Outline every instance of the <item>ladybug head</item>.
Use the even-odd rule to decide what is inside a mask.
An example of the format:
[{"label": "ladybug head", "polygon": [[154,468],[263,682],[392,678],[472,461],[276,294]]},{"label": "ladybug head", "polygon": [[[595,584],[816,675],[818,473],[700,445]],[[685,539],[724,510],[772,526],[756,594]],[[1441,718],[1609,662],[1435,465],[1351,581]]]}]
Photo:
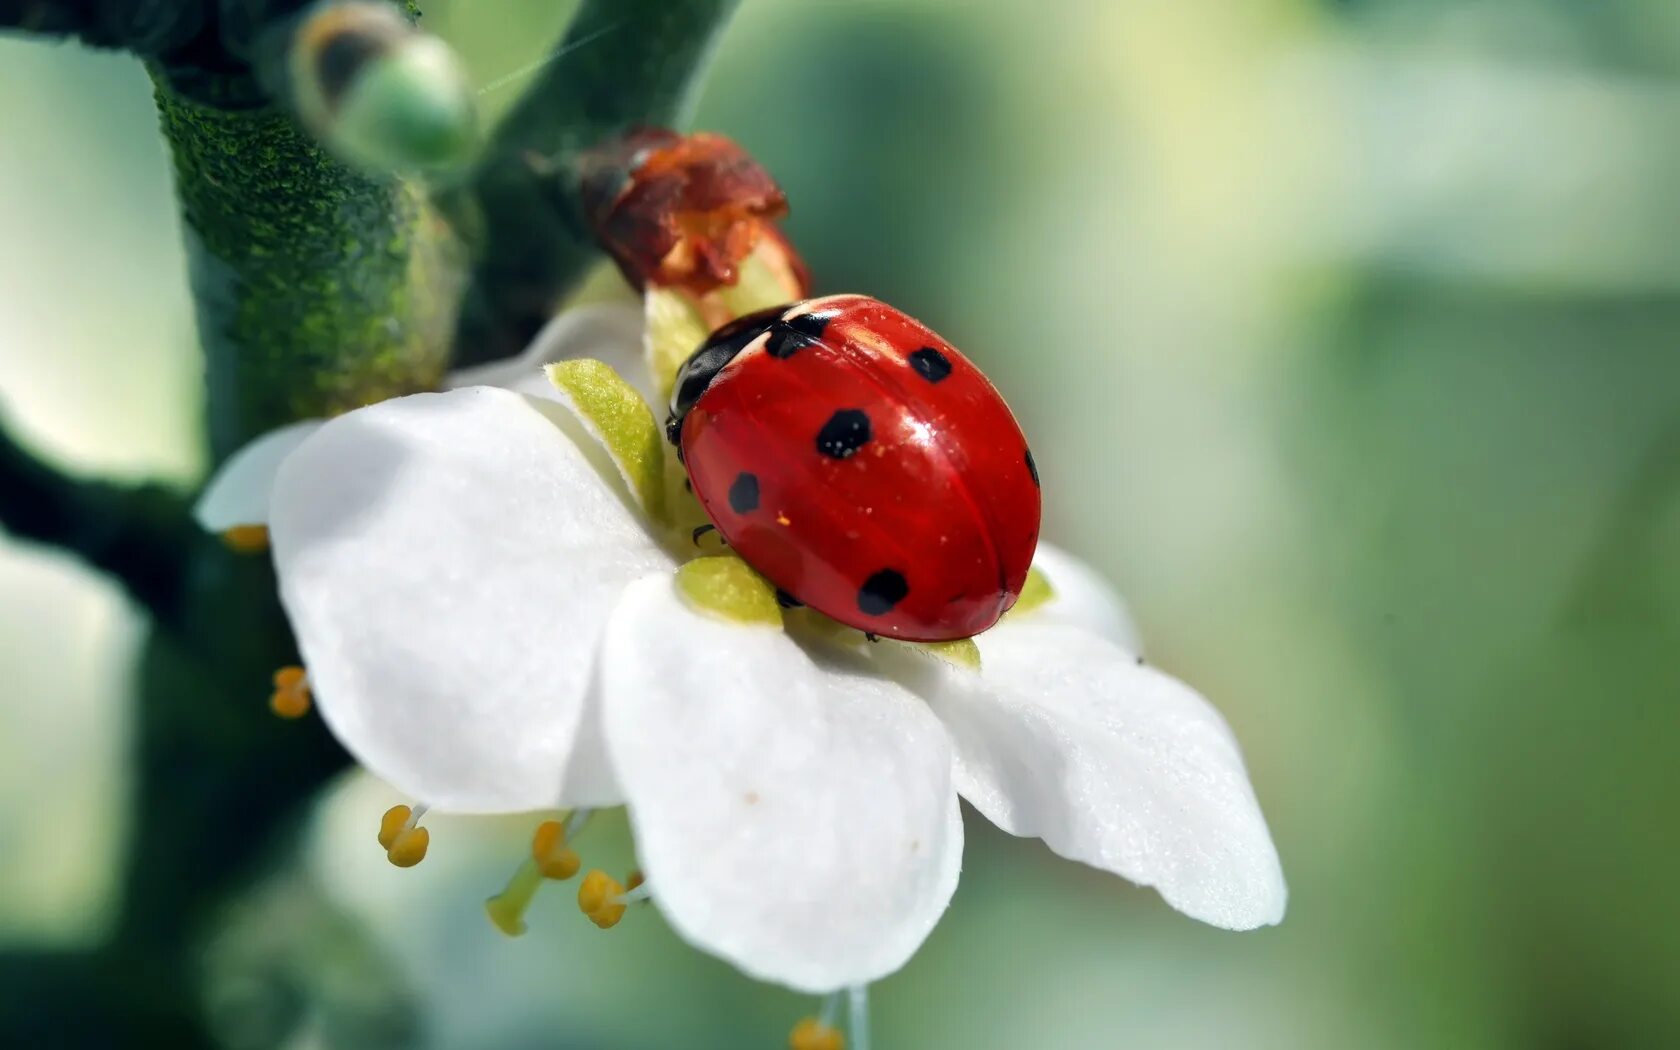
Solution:
[{"label": "ladybug head", "polygon": [[790,305],[782,305],[744,315],[715,330],[678,370],[672,390],[666,433],[667,439],[674,445],[678,444],[683,420],[719,372],[759,336],[773,328],[783,313],[790,309]]}]

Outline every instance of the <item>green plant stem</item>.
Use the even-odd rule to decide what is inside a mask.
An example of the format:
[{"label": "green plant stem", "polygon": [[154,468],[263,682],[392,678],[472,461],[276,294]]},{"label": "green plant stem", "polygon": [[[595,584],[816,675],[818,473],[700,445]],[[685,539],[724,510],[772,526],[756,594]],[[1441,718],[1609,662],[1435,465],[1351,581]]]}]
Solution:
[{"label": "green plant stem", "polygon": [[477,260],[460,320],[456,360],[463,365],[510,356],[523,346],[600,256],[579,208],[578,189],[571,173],[579,152],[639,126],[677,126],[686,122],[698,77],[739,0],[584,0],[558,48],[563,54],[548,66],[500,125],[474,175],[471,189],[477,205]]},{"label": "green plant stem", "polygon": [[329,415],[383,398],[435,387],[448,363],[447,335],[454,297],[447,231],[411,185],[375,182],[351,172],[304,135],[290,118],[274,108],[226,109],[183,98],[166,76],[155,76],[162,126],[173,152],[208,384],[208,426],[212,456],[218,462],[252,437],[299,418]]},{"label": "green plant stem", "polygon": [[122,486],[71,477],[42,462],[16,442],[5,428],[0,426],[0,528],[19,539],[47,544],[68,552],[120,583],[131,597],[165,624],[176,622],[181,610],[181,591],[188,551],[196,538],[185,514],[185,501],[177,494],[155,486]]}]

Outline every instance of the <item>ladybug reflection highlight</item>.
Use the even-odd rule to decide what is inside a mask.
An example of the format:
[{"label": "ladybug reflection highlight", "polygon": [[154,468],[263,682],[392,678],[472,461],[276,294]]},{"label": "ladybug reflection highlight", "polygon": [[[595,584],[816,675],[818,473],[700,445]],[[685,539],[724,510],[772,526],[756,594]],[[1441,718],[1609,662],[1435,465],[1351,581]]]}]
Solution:
[{"label": "ladybug reflection highlight", "polygon": [[837,295],[748,314],[716,330],[676,375],[667,429],[702,507],[728,544],[787,597],[861,631],[911,641],[942,641],[970,637],[992,626],[1018,599],[1031,565],[1042,513],[1037,471],[1021,429],[997,392],[972,362],[927,327],[885,303],[862,295]]}]

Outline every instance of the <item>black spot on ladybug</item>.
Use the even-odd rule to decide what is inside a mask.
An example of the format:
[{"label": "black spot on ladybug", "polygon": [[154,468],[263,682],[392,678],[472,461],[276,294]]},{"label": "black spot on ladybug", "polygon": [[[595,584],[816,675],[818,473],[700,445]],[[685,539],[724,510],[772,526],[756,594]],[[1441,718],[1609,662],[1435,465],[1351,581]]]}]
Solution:
[{"label": "black spot on ladybug", "polygon": [[872,436],[870,420],[866,413],[858,409],[842,409],[834,413],[817,434],[816,445],[819,452],[831,458],[845,459],[855,454],[870,441]]},{"label": "black spot on ladybug", "polygon": [[859,609],[867,615],[878,616],[890,612],[908,593],[908,584],[902,573],[891,569],[883,569],[871,575],[859,590],[858,599]]},{"label": "black spot on ladybug", "polygon": [[1039,474],[1031,451],[1027,448],[1024,455],[1025,464],[1030,474],[1035,487],[1041,487]]},{"label": "black spot on ladybug", "polygon": [[728,490],[728,499],[731,509],[738,514],[746,514],[758,509],[760,497],[759,484],[757,476],[749,472],[740,472]]},{"label": "black spot on ladybug", "polygon": [[778,588],[776,592],[776,599],[779,606],[785,609],[791,609],[804,607],[804,603],[786,591]]},{"label": "black spot on ladybug", "polygon": [[952,370],[952,366],[948,358],[934,347],[923,347],[910,354],[908,360],[915,371],[924,379],[930,383],[937,383],[948,377]]}]

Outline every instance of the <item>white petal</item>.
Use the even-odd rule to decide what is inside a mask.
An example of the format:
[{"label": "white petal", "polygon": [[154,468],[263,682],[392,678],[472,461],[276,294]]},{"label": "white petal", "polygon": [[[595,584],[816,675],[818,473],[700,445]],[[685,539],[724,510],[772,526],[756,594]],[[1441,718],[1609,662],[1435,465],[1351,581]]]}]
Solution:
[{"label": "white petal", "polygon": [[311,419],[297,422],[272,430],[242,447],[216,470],[194,508],[195,519],[207,531],[219,533],[235,526],[266,525],[269,517],[270,498],[276,473],[284,459],[300,444],[323,425],[323,421]]},{"label": "white petal", "polygon": [[478,385],[497,386],[548,399],[557,396],[543,372],[544,365],[573,358],[591,358],[608,364],[652,403],[652,384],[643,353],[643,317],[639,303],[611,302],[586,305],[566,310],[552,318],[518,357],[460,370],[449,376],[445,386],[454,389]]},{"label": "white petal", "polygon": [[386,401],[331,420],[288,459],[279,473],[270,527],[281,590],[321,712],[335,733],[363,764],[401,790],[435,807],[465,811],[512,811],[556,804],[595,663],[598,639],[608,613],[627,582],[671,563],[628,509],[628,505],[552,418],[568,415],[558,405],[506,391],[480,387]]},{"label": "white petal", "polygon": [[[1051,585],[1054,596],[1041,606],[1023,612],[1018,622],[1036,624],[1064,624],[1081,627],[1113,642],[1135,654],[1143,651],[1140,635],[1128,607],[1118,593],[1096,569],[1068,552],[1040,540],[1033,565],[1042,572]],[[1012,625],[1015,621],[1005,619],[1004,625]]]},{"label": "white petal", "polygon": [[682,937],[757,977],[814,992],[877,979],[899,968],[922,942],[948,903],[957,882],[962,839],[949,742],[937,720],[908,691],[868,671],[821,666],[777,628],[736,624],[689,610],[667,576],[634,583],[613,615],[603,646],[604,725],[614,766],[628,799],[639,857],[661,910]]},{"label": "white petal", "polygon": [[1022,625],[980,636],[984,668],[978,675],[923,658],[912,682],[947,725],[958,749],[958,789],[977,809],[1010,834],[1042,838],[1056,853],[1157,888],[1169,904],[1194,918],[1229,929],[1247,929],[1280,921],[1288,897],[1278,858],[1233,737],[1219,714],[1188,685],[1147,666],[1117,646],[1075,627]]},{"label": "white petal", "polygon": [[[600,690],[598,684],[590,692],[576,730],[572,752],[567,763],[557,806],[561,807],[604,808],[624,805],[625,795],[619,784],[608,753],[603,729]],[[600,671],[597,663],[596,679],[598,683]]]}]

